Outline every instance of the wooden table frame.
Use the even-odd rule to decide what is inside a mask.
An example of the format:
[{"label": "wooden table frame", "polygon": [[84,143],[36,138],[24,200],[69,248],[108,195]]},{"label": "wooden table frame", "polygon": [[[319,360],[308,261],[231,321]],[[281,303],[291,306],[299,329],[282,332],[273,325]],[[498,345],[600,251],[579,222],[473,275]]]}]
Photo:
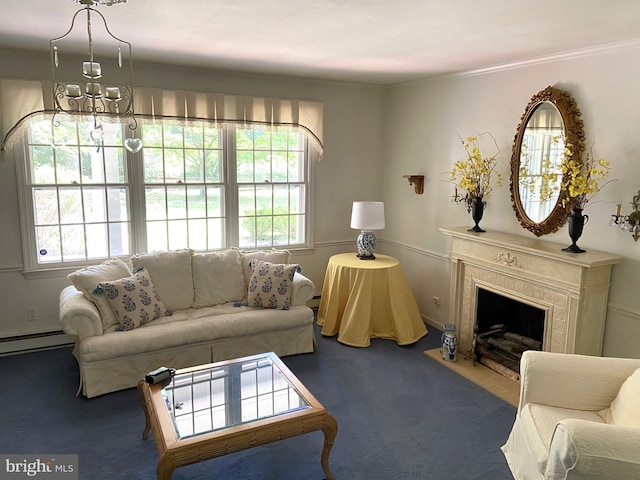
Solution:
[{"label": "wooden table frame", "polygon": [[143,438],[147,440],[149,431],[152,427],[159,456],[157,467],[157,480],[168,480],[176,468],[184,466],[295,436],[321,430],[324,434],[324,443],[321,455],[321,464],[327,480],[335,479],[329,467],[329,456],[337,434],[338,426],[336,421],[274,353],[259,355],[177,370],[176,374],[189,373],[200,370],[258,358],[269,357],[310,406],[309,408],[246,423],[182,439],[178,438],[173,423],[161,394],[161,386],[157,384],[149,385],[143,380],[138,383],[146,421]]}]

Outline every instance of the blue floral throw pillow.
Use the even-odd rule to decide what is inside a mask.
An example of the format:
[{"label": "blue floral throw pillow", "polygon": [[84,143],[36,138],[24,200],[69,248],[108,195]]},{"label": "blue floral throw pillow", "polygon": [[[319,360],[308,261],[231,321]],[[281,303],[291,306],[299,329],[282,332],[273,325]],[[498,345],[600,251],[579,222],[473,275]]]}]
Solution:
[{"label": "blue floral throw pillow", "polygon": [[246,305],[251,306],[287,310],[291,307],[291,296],[293,288],[293,280],[295,273],[301,268],[296,264],[274,264],[258,260],[251,260],[252,273],[250,277]]},{"label": "blue floral throw pillow", "polygon": [[110,304],[118,321],[125,331],[131,330],[158,318],[169,314],[158,294],[147,270],[143,268],[132,276],[113,281],[103,282],[99,284]]}]

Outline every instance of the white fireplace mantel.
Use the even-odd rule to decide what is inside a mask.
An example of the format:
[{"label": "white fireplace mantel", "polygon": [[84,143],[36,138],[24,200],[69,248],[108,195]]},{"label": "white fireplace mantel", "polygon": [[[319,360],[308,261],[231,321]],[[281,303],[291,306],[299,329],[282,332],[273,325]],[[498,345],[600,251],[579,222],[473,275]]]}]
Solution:
[{"label": "white fireplace mantel", "polygon": [[621,257],[602,252],[588,250],[584,253],[575,254],[561,251],[564,245],[498,232],[475,233],[467,231],[467,227],[440,228],[445,235],[451,236],[450,322],[456,325],[458,332],[459,352],[470,352],[476,320],[478,289],[482,288],[541,309],[545,312],[543,350],[555,352],[601,355],[611,271],[613,265],[622,261]]}]

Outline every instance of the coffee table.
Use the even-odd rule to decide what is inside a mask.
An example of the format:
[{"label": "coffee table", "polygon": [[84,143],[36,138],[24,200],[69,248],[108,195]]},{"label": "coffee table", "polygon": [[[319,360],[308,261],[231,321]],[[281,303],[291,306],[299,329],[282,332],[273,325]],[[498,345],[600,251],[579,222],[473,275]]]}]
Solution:
[{"label": "coffee table", "polygon": [[149,385],[143,380],[138,384],[146,419],[143,439],[152,427],[158,452],[157,476],[159,480],[169,479],[176,468],[283,439],[319,430],[324,432],[324,443],[321,455],[321,464],[327,480],[334,480],[329,465],[329,457],[338,429],[337,422],[273,352],[178,370],[165,388],[158,384]]}]

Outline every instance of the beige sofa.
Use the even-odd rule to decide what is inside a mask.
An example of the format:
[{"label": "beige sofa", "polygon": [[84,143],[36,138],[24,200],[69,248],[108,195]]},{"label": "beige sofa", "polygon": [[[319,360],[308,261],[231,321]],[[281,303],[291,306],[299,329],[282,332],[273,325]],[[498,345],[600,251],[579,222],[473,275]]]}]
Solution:
[{"label": "beige sofa", "polygon": [[[185,250],[131,256],[130,266],[117,259],[83,269],[68,275],[73,284],[63,289],[60,295],[60,320],[64,332],[76,336],[74,354],[80,369],[80,391],[89,398],[110,392],[132,387],[148,372],[162,366],[179,368],[264,352],[272,351],[281,356],[314,351],[313,311],[305,304],[313,297],[315,288],[312,282],[301,274],[297,266],[291,266],[289,252],[280,250],[246,252],[234,248],[222,252],[198,254]],[[290,276],[283,280],[283,272]]]},{"label": "beige sofa", "polygon": [[513,428],[506,443],[502,449],[515,480],[565,480],[640,479],[640,359],[600,357],[544,352],[530,350],[523,353],[520,366],[521,378],[521,390],[518,410]]}]

